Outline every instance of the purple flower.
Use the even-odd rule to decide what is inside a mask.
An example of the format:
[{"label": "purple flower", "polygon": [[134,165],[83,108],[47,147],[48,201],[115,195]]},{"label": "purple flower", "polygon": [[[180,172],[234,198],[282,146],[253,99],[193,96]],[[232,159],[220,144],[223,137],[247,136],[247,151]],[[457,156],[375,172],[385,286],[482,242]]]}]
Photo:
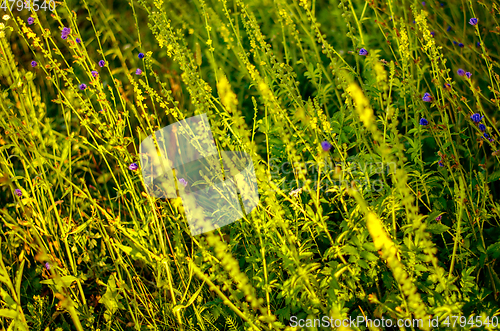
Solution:
[{"label": "purple flower", "polygon": [[80,38],[76,38],[75,40],[77,43],[81,43],[81,39]]},{"label": "purple flower", "polygon": [[48,263],[50,262],[46,262],[44,266],[46,270],[50,270],[51,269],[51,265]]},{"label": "purple flower", "polygon": [[19,189],[15,189],[15,191],[14,191],[17,196],[20,197],[22,196],[22,191]]},{"label": "purple flower", "polygon": [[445,88],[449,88],[452,86],[448,83],[445,83],[444,86]]},{"label": "purple flower", "polygon": [[470,79],[472,75],[470,72],[467,72],[465,73],[466,77]]},{"label": "purple flower", "polygon": [[478,128],[479,128],[481,132],[485,132],[486,131],[486,127],[485,125],[481,123],[482,124],[479,124]]},{"label": "purple flower", "polygon": [[432,101],[432,97],[429,93],[425,93],[422,99],[425,102],[430,102]]},{"label": "purple flower", "polygon": [[83,84],[79,85],[79,89],[83,91],[84,90],[87,88],[86,84],[82,83]]},{"label": "purple flower", "polygon": [[63,28],[61,33],[64,35],[69,35],[69,34],[71,30],[70,28],[65,27]]},{"label": "purple flower", "polygon": [[184,178],[181,178],[178,180],[180,184],[181,183],[184,187],[186,187],[188,183],[187,182]]},{"label": "purple flower", "polygon": [[426,6],[426,2],[424,1],[420,4],[422,4],[422,6]]},{"label": "purple flower", "polygon": [[37,66],[37,62],[35,61],[31,61],[31,65],[32,67],[36,67]]},{"label": "purple flower", "polygon": [[438,164],[440,167],[444,167],[444,164],[442,160],[440,160],[439,159]]},{"label": "purple flower", "polygon": [[481,45],[480,41],[479,43],[478,41],[476,44],[476,47],[480,47]]},{"label": "purple flower", "polygon": [[476,18],[472,18],[469,20],[469,24],[473,26],[477,25],[478,23],[478,19]]},{"label": "purple flower", "polygon": [[442,215],[438,215],[440,216],[437,216],[435,220],[437,221],[441,221],[442,217]]},{"label": "purple flower", "polygon": [[138,167],[137,163],[132,163],[128,166],[129,170],[130,170],[134,171],[138,169]]},{"label": "purple flower", "polygon": [[361,48],[359,51],[359,55],[364,56],[368,55],[368,51],[364,48]]},{"label": "purple flower", "polygon": [[443,7],[445,6],[445,3],[440,3],[440,6]]},{"label": "purple flower", "polygon": [[454,45],[458,45],[458,42],[454,41],[453,42]]},{"label": "purple flower", "polygon": [[457,70],[457,74],[460,76],[464,76],[465,75],[465,71],[464,70],[460,68],[460,69]]},{"label": "purple flower", "polygon": [[68,35],[63,35],[65,34],[61,35],[61,37],[64,41],[65,40],[68,38]]},{"label": "purple flower", "polygon": [[489,135],[486,133],[485,134],[484,132],[483,137],[487,139],[489,138]]},{"label": "purple flower", "polygon": [[429,124],[428,120],[424,119],[426,118],[421,118],[419,122],[420,125],[423,126],[427,126]]},{"label": "purple flower", "polygon": [[99,75],[97,71],[91,71],[92,76],[95,78]]},{"label": "purple flower", "polygon": [[323,141],[322,143],[321,141],[321,146],[324,151],[329,151],[331,149],[332,145],[333,144],[331,144],[327,141]]},{"label": "purple flower", "polygon": [[138,54],[139,59],[145,58],[143,57],[145,56],[142,52]]},{"label": "purple flower", "polygon": [[492,143],[494,142],[494,139],[492,138],[488,138],[488,141]]},{"label": "purple flower", "polygon": [[433,31],[432,30],[431,34],[434,38],[435,35],[435,32]]},{"label": "purple flower", "polygon": [[484,119],[484,116],[482,116],[478,113],[476,113],[470,116],[470,117],[473,122],[477,124],[478,123],[482,120],[483,117]]},{"label": "purple flower", "polygon": [[138,68],[135,73],[137,75],[141,75],[142,74],[142,70]]},{"label": "purple flower", "polygon": [[[452,30],[452,27],[450,26],[448,26],[446,31],[448,32]],[[455,42],[454,41],[454,43],[455,43]]]},{"label": "purple flower", "polygon": [[464,47],[464,44],[463,43],[459,43],[458,46],[462,48]]},{"label": "purple flower", "polygon": [[27,20],[28,25],[32,25],[34,22],[34,18],[33,17],[29,17]]},{"label": "purple flower", "polygon": [[100,60],[98,63],[98,64],[100,67],[104,67],[105,65],[105,61],[104,60]]}]

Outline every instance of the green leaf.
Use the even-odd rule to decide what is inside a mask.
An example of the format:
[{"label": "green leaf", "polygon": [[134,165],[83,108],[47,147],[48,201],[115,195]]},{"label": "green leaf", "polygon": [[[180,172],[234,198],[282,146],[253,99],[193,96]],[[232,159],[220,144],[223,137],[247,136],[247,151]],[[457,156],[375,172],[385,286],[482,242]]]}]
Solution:
[{"label": "green leaf", "polygon": [[491,245],[487,248],[487,251],[488,255],[495,259],[500,258],[500,242],[498,242]]},{"label": "green leaf", "polygon": [[449,227],[443,224],[437,223],[436,224],[432,224],[427,227],[427,231],[434,234],[440,234],[445,232],[449,230]]},{"label": "green leaf", "polygon": [[363,259],[370,261],[377,261],[378,259],[378,257],[374,254],[370,252],[366,251],[361,251],[360,254]]},{"label": "green leaf", "polygon": [[0,309],[0,316],[5,317],[5,318],[16,319],[18,315],[18,312],[16,310],[8,309]]}]

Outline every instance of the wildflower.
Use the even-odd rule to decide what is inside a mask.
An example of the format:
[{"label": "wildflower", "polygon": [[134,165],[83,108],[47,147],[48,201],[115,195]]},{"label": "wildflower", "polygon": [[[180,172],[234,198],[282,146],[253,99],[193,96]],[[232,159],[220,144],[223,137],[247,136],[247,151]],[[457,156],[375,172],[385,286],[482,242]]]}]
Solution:
[{"label": "wildflower", "polygon": [[19,189],[15,189],[15,194],[19,197],[23,196],[22,195],[22,191]]},{"label": "wildflower", "polygon": [[51,269],[51,265],[48,263],[50,262],[46,262],[44,266],[46,270],[50,270]]},{"label": "wildflower", "polygon": [[143,57],[145,56],[142,52],[138,54],[139,59],[145,58]]},{"label": "wildflower", "polygon": [[478,113],[474,113],[476,114],[471,115],[471,117],[470,117],[473,122],[477,124],[478,123],[482,120],[483,117],[484,119],[484,116],[482,116]]},{"label": "wildflower", "polygon": [[31,61],[31,65],[32,67],[36,67],[37,66],[37,62],[35,61]]},{"label": "wildflower", "polygon": [[464,47],[464,44],[463,43],[459,43],[458,46],[462,48]]},{"label": "wildflower", "polygon": [[483,137],[487,139],[489,138],[489,135],[486,133],[485,134],[484,132]]},{"label": "wildflower", "polygon": [[9,15],[5,15],[1,18],[3,18],[3,20],[7,21],[11,18],[10,17]]},{"label": "wildflower", "polygon": [[444,86],[446,88],[451,88],[451,85],[449,83],[445,83]]},{"label": "wildflower", "polygon": [[368,55],[368,51],[364,48],[361,48],[359,52],[359,55],[364,56]]},{"label": "wildflower", "polygon": [[426,6],[426,2],[424,1],[420,4],[422,4],[422,6]]},{"label": "wildflower", "polygon": [[442,215],[438,215],[440,216],[437,216],[435,220],[437,221],[441,221],[442,217]]},{"label": "wildflower", "polygon": [[464,70],[460,68],[460,69],[457,70],[457,74],[460,76],[464,76],[465,75],[465,71]]},{"label": "wildflower", "polygon": [[472,75],[470,72],[467,72],[465,73],[466,77],[470,79]]},{"label": "wildflower", "polygon": [[[450,26],[448,26],[446,31],[448,32],[452,30],[452,27]],[[455,42],[454,41],[454,43],[455,43]]]},{"label": "wildflower", "polygon": [[440,6],[443,7],[445,6],[445,3],[440,3]]},{"label": "wildflower", "polygon": [[480,47],[481,45],[480,41],[479,43],[478,41],[476,44],[476,47]]},{"label": "wildflower", "polygon": [[492,143],[494,142],[494,139],[492,138],[488,138],[488,141]]},{"label": "wildflower", "polygon": [[64,35],[69,35],[69,34],[71,30],[70,28],[64,27],[61,33]]},{"label": "wildflower", "polygon": [[476,18],[472,18],[469,20],[469,24],[473,26],[477,25],[478,23],[478,19]]},{"label": "wildflower", "polygon": [[92,76],[95,78],[98,76],[98,72],[96,71],[91,71]]},{"label": "wildflower", "polygon": [[61,37],[64,41],[65,40],[69,37],[66,35],[61,35]]},{"label": "wildflower", "polygon": [[454,45],[458,45],[458,42],[454,41],[453,42]]},{"label": "wildflower", "polygon": [[432,97],[429,93],[425,93],[422,99],[425,102],[431,102],[432,98]]},{"label": "wildflower", "polygon": [[187,182],[184,178],[181,178],[178,180],[180,184],[181,183],[184,187],[186,187],[188,183]]},{"label": "wildflower", "polygon": [[83,84],[79,85],[79,89],[83,91],[84,90],[85,90],[87,86],[85,85],[87,84],[81,83]]},{"label": "wildflower", "polygon": [[421,126],[425,126],[428,125],[429,121],[424,118],[421,118],[419,123]]},{"label": "wildflower", "polygon": [[75,40],[77,43],[81,43],[81,39],[80,38],[76,38]]},{"label": "wildflower", "polygon": [[435,35],[435,32],[433,31],[432,30],[431,34],[434,38]]},{"label": "wildflower", "polygon": [[33,17],[29,17],[27,20],[28,25],[32,25],[34,22],[34,18]]},{"label": "wildflower", "polygon": [[482,124],[479,124],[478,128],[479,128],[481,132],[487,131],[486,130],[486,126],[485,125],[481,123]]},{"label": "wildflower", "polygon": [[442,160],[439,160],[438,164],[440,167],[444,167],[444,164]]},{"label": "wildflower", "polygon": [[98,63],[98,64],[100,67],[104,67],[105,65],[105,61],[104,60],[100,60]]},{"label": "wildflower", "polygon": [[142,74],[142,70],[138,68],[135,73],[137,75],[141,75]]},{"label": "wildflower", "polygon": [[132,163],[128,166],[129,170],[130,170],[134,171],[138,169],[138,167],[137,163]]},{"label": "wildflower", "polygon": [[327,141],[323,141],[322,143],[321,141],[321,146],[324,151],[329,151],[331,149],[332,145]]}]

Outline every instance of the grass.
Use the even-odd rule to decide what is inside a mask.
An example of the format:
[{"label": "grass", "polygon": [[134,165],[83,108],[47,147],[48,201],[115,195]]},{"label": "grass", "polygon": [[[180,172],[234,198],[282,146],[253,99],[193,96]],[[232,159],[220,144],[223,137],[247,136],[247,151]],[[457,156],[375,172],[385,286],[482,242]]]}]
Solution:
[{"label": "grass", "polygon": [[[422,320],[422,324],[402,325],[399,330],[497,329],[499,308],[500,207],[499,133],[496,118],[500,100],[498,2],[464,1],[435,2],[332,0],[137,1],[123,2],[84,0],[51,2],[55,8],[17,10],[18,2],[0,10],[0,217],[0,328],[13,330],[296,330],[296,322],[331,317],[335,319],[378,319],[403,320]],[[143,174],[139,145],[147,137],[165,126],[206,113],[218,151],[246,152],[252,159],[259,192],[259,206],[236,222],[199,235],[192,235],[185,208],[191,202],[178,198],[157,198],[149,193]],[[377,325],[362,322],[343,330],[377,329]],[[218,216],[226,212],[222,205],[208,202]],[[306,325],[311,330],[325,330],[329,327]],[[63,27],[71,29],[64,39]]]}]

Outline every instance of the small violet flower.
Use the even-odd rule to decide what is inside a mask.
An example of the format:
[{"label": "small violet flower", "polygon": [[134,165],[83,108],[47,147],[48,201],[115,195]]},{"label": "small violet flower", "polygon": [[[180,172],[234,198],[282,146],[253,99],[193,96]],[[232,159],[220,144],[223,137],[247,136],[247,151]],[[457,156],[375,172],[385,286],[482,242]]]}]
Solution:
[{"label": "small violet flower", "polygon": [[486,131],[486,127],[485,125],[481,123],[482,124],[479,124],[478,128],[479,128],[481,132],[485,132]]},{"label": "small violet flower", "polygon": [[478,41],[476,44],[476,47],[480,47],[481,45],[480,41],[479,43]]},{"label": "small violet flower", "polygon": [[64,35],[69,35],[69,34],[71,30],[70,28],[64,27],[61,33]]},{"label": "small violet flower", "polygon": [[452,27],[450,26],[448,26],[446,31],[448,32],[452,30]]},{"label": "small violet flower", "polygon": [[483,117],[484,119],[484,116],[482,116],[478,113],[474,113],[476,114],[471,115],[471,117],[470,117],[473,122],[477,124],[478,123],[482,120]]},{"label": "small violet flower", "polygon": [[432,30],[431,34],[434,38],[435,35],[435,32],[433,31]]},{"label": "small violet flower", "polygon": [[454,46],[455,45],[458,45],[458,42],[457,41],[453,41]]},{"label": "small violet flower", "polygon": [[142,74],[142,70],[138,68],[135,73],[137,75],[141,75]]},{"label": "small violet flower", "polygon": [[470,79],[472,75],[470,72],[467,72],[465,73],[466,77]]},{"label": "small violet flower", "polygon": [[134,171],[138,169],[138,165],[136,163],[132,163],[128,166],[129,170],[130,170]]},{"label": "small violet flower", "polygon": [[440,167],[444,167],[444,164],[442,160],[440,160],[439,159],[438,164]]},{"label": "small violet flower", "polygon": [[105,61],[104,60],[100,60],[98,63],[98,64],[100,67],[104,67],[105,65]]},{"label": "small violet flower", "polygon": [[426,118],[421,118],[419,122],[420,125],[423,126],[427,126],[429,124],[428,120],[424,119]]},{"label": "small violet flower", "polygon": [[97,71],[91,71],[92,76],[95,78],[99,75]]},{"label": "small violet flower", "polygon": [[180,184],[181,183],[184,187],[186,187],[188,183],[187,182],[184,178],[181,178],[178,180]]},{"label": "small violet flower", "polygon": [[61,35],[61,37],[64,41],[65,40],[68,38],[68,35]]},{"label": "small violet flower", "polygon": [[46,270],[50,270],[51,269],[51,265],[48,263],[50,262],[46,262],[44,266]]},{"label": "small violet flower", "polygon": [[425,102],[431,102],[432,98],[432,97],[429,93],[425,93],[422,99]]},{"label": "small violet flower", "polygon": [[141,52],[141,53],[138,54],[139,59],[143,59],[145,55]]},{"label": "small violet flower", "polygon": [[460,69],[457,70],[457,74],[460,76],[464,76],[465,75],[465,71],[464,70],[460,68]]},{"label": "small violet flower", "polygon": [[37,66],[37,62],[35,61],[31,61],[31,65],[32,67],[36,67]]},{"label": "small violet flower", "polygon": [[472,18],[469,20],[469,24],[473,26],[477,25],[478,23],[478,19],[476,18]]},{"label": "small violet flower", "polygon": [[331,144],[327,141],[323,141],[322,143],[321,141],[321,146],[322,148],[325,152],[330,150],[332,146],[332,144]]},{"label": "small violet flower", "polygon": [[15,191],[14,191],[17,196],[20,197],[22,196],[22,191],[19,189],[15,189]]},{"label": "small violet flower", "polygon": [[458,46],[462,48],[464,47],[464,44],[463,43],[459,43]]},{"label": "small violet flower", "polygon": [[83,91],[84,90],[87,88],[86,84],[82,83],[83,84],[79,85],[79,89]]},{"label": "small violet flower", "polygon": [[81,39],[80,38],[76,38],[75,40],[77,43],[81,43]]},{"label": "small violet flower", "polygon": [[361,48],[359,52],[359,55],[364,56],[368,55],[368,51],[364,48]]},{"label": "small violet flower", "polygon": [[34,22],[34,18],[33,17],[29,17],[27,20],[28,25],[32,25]]},{"label": "small violet flower", "polygon": [[435,220],[437,221],[441,221],[442,217],[442,215],[438,215],[440,216],[437,216]]}]

